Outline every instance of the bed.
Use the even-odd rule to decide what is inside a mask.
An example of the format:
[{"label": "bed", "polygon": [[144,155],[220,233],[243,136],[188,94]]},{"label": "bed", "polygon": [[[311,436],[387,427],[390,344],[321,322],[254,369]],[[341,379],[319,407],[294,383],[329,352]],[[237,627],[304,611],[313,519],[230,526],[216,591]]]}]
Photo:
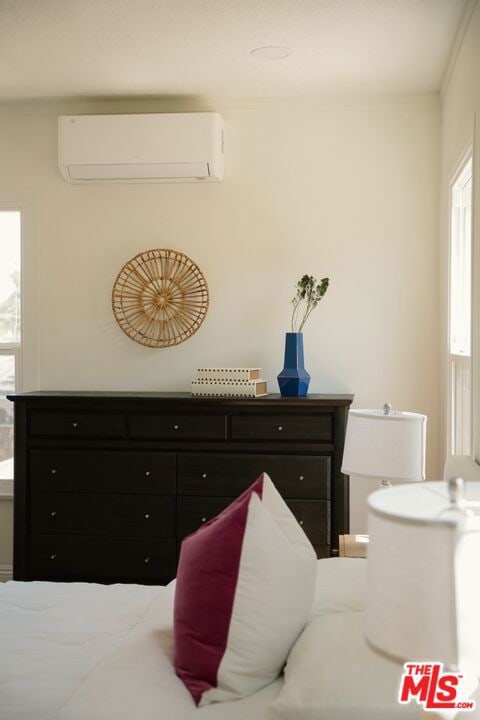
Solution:
[{"label": "bed", "polygon": [[[83,583],[9,582],[0,586],[0,720],[157,720],[268,720],[303,717],[282,701],[282,690],[288,682],[289,661],[286,674],[259,692],[242,700],[197,708],[185,686],[175,675],[171,661],[173,648],[172,617],[175,582],[161,588],[132,585],[102,585]],[[322,676],[312,681],[328,683],[325,708],[315,708],[315,718],[333,720],[388,720],[417,717],[415,708],[398,707],[393,697],[388,713],[384,706],[369,702],[363,680],[363,700],[357,701],[346,689],[357,677],[370,674],[368,667],[362,669],[362,653],[370,652],[364,645],[361,629],[364,598],[366,561],[359,559],[322,559],[318,563],[317,588],[311,625],[324,635],[314,637],[315,663],[309,663],[315,673],[321,667]],[[309,673],[301,670],[302,676],[296,692],[302,703],[311,691],[300,686]],[[382,660],[374,657],[374,673],[383,672]],[[301,641],[310,642],[306,631],[294,651],[302,653]]]},{"label": "bed", "polygon": [[[161,588],[136,585],[102,585],[85,583],[9,582],[0,586],[0,720],[97,720],[124,719],[147,720],[165,718],[176,720],[219,718],[234,720],[247,717],[266,718],[267,708],[277,695],[282,685],[281,679],[245,700],[197,709],[182,682],[175,676],[172,665],[172,614],[175,582]],[[323,570],[319,577],[329,576],[329,584],[319,583],[315,612],[344,610],[351,606],[349,586],[354,586],[357,603],[362,596],[363,560],[319,560],[319,565]]]}]

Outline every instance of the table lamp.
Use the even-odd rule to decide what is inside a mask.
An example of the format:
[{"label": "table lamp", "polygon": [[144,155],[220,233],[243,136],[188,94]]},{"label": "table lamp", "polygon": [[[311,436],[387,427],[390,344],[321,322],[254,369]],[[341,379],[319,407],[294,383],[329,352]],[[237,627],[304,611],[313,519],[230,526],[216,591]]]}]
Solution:
[{"label": "table lamp", "polygon": [[341,471],[351,477],[350,495],[351,515],[351,532],[366,533],[367,515],[366,497],[381,484],[382,489],[392,487],[392,482],[404,482],[421,481],[425,479],[426,416],[418,413],[393,411],[387,403],[382,410],[372,409],[351,409],[348,414],[347,426],[343,459]]},{"label": "table lamp", "polygon": [[[370,539],[368,556],[365,631],[366,639],[374,650],[402,662],[440,662],[451,670],[465,672],[465,678],[480,677],[480,576],[478,572],[480,553],[480,483],[469,483],[465,491],[463,481],[457,480],[400,485],[387,492],[377,491],[368,498],[368,515]],[[453,717],[452,711],[439,712],[438,717]]]}]

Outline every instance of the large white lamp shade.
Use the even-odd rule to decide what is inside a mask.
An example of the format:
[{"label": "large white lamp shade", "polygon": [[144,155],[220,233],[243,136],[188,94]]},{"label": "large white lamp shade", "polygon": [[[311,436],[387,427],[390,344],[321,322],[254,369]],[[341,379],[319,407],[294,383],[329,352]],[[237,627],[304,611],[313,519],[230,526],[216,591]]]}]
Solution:
[{"label": "large white lamp shade", "polygon": [[459,667],[480,677],[480,517],[473,516],[480,506],[480,483],[469,483],[465,493],[465,502],[470,509],[455,505],[450,496],[447,482],[427,482],[420,484],[399,485],[386,492],[380,489],[368,498],[370,541],[368,555],[367,605],[365,631],[367,639],[374,648],[391,657],[404,661],[438,661],[452,667]]},{"label": "large white lamp shade", "polygon": [[386,414],[381,410],[369,410],[354,409],[349,411],[342,468],[344,474],[406,482],[423,480],[425,476],[425,460],[426,416],[418,413],[391,411]]}]

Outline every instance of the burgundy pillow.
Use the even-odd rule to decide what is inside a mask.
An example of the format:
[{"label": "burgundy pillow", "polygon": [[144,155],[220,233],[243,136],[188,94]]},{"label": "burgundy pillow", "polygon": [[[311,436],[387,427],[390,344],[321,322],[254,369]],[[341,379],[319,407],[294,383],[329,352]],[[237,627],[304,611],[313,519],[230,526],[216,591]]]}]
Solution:
[{"label": "burgundy pillow", "polygon": [[316,575],[316,556],[303,531],[267,475],[263,473],[254,484],[220,514],[184,540],[182,545],[176,586],[174,622],[176,672],[188,688],[197,704],[236,699],[252,693],[269,683],[280,673],[289,651],[308,619],[313,599]]}]

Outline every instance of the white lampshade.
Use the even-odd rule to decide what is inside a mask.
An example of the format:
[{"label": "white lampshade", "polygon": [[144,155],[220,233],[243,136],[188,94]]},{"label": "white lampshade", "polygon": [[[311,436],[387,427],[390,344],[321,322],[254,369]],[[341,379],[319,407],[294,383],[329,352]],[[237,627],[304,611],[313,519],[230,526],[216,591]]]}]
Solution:
[{"label": "white lampshade", "polygon": [[342,467],[342,472],[349,475],[356,475],[408,482],[425,479],[425,470],[426,416],[418,413],[391,411],[387,415],[381,410],[355,410],[349,410]]},{"label": "white lampshade", "polygon": [[[447,482],[427,482],[420,484],[399,485],[386,492],[381,490],[374,493],[368,498],[370,543],[368,553],[367,603],[365,633],[368,641],[374,648],[391,657],[404,661],[436,661],[480,675],[480,574],[478,570],[480,555],[480,517],[467,515],[451,503]],[[478,512],[480,505],[480,483],[470,483],[466,488],[465,499],[475,507],[468,512]]]}]

